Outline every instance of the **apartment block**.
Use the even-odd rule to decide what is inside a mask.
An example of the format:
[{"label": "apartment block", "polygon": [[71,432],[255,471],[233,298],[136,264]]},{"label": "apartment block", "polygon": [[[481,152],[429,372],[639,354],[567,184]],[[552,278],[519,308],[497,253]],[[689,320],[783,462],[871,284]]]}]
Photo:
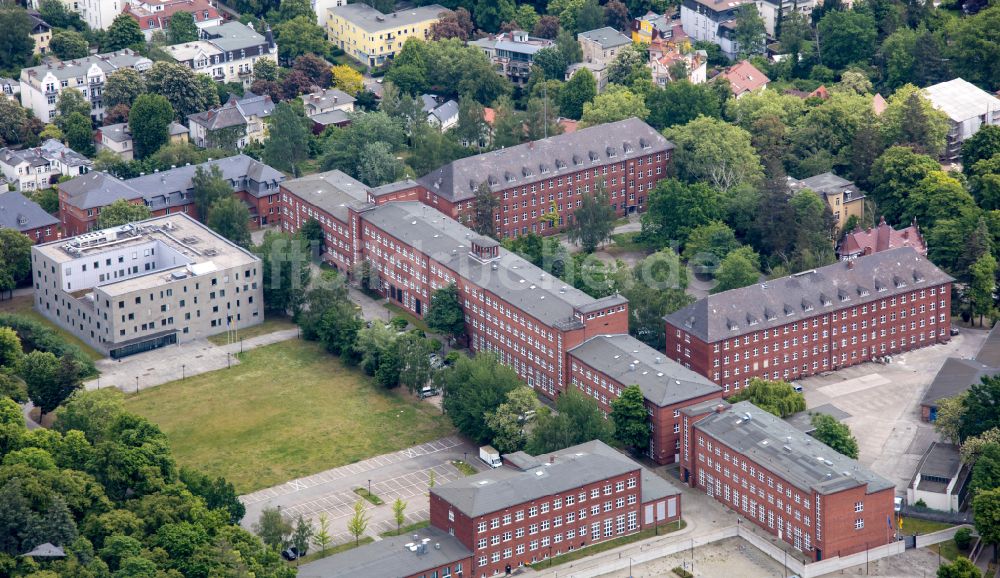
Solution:
[{"label": "apartment block", "polygon": [[254,30],[253,26],[231,21],[220,25],[200,28],[200,40],[163,47],[164,51],[179,63],[189,67],[197,73],[209,76],[218,83],[240,82],[248,89],[253,82],[253,67],[257,60],[264,58],[277,62],[278,49],[269,26],[261,33]]},{"label": "apartment block", "polygon": [[334,2],[338,5],[326,9],[326,30],[328,39],[348,55],[363,64],[373,67],[383,65],[398,53],[407,39],[414,38],[421,40],[430,40],[431,27],[451,11],[438,4],[414,7],[386,14],[364,3],[342,4]]},{"label": "apartment block", "polygon": [[726,396],[741,390],[753,377],[788,380],[850,366],[950,340],[950,307],[952,278],[910,247],[901,247],[746,287],[711,295],[666,317],[666,353],[671,358],[722,385]]},{"label": "apartment block", "polygon": [[684,409],[680,474],[682,480],[742,515],[748,520],[817,561],[834,556],[845,556],[896,541],[893,523],[895,488],[893,483],[745,400],[733,405],[710,402]]},{"label": "apartment block", "polygon": [[526,31],[516,30],[509,32],[504,32],[495,36],[491,35],[480,39],[470,41],[469,45],[474,46],[481,49],[490,61],[497,73],[505,77],[513,83],[519,85],[525,84],[529,78],[534,56],[539,50],[555,46],[555,42],[548,39],[532,37]]},{"label": "apartment block", "polygon": [[95,231],[63,240],[37,245],[32,248],[32,270],[35,308],[46,317],[104,354],[117,358],[258,324],[263,320],[263,309],[260,259],[210,230],[185,214],[171,214],[117,227]]},{"label": "apartment block", "polygon": [[1000,126],[1000,99],[961,78],[957,78],[922,89],[923,94],[935,108],[945,113],[950,121],[946,147],[941,160],[954,162],[960,160],[961,147],[965,140],[970,138],[983,126]]},{"label": "apartment block", "polygon": [[169,35],[169,22],[174,13],[185,12],[192,14],[196,27],[200,29],[221,25],[223,21],[221,14],[209,0],[136,0],[125,5],[124,12],[137,21],[147,41],[150,41],[154,33],[159,32]]},{"label": "apartment block", "polygon": [[416,180],[424,189],[419,200],[463,223],[471,223],[476,190],[485,183],[497,198],[499,206],[494,215],[496,236],[511,237],[531,232],[543,235],[554,234],[571,222],[573,211],[582,204],[583,195],[594,193],[601,185],[606,189],[612,207],[618,216],[644,211],[649,193],[666,174],[674,146],[657,131],[637,118],[622,120],[453,161]]}]

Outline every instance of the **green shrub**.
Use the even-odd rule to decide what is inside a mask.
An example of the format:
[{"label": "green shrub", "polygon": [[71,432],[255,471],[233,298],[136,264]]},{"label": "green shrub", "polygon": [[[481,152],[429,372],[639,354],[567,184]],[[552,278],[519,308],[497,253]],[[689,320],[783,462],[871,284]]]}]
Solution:
[{"label": "green shrub", "polygon": [[400,316],[396,316],[391,319],[390,324],[399,331],[405,330],[409,323],[407,319]]},{"label": "green shrub", "polygon": [[672,572],[679,576],[681,578],[694,578],[693,574],[684,569],[680,567],[676,567],[672,569]]},{"label": "green shrub", "polygon": [[457,350],[452,350],[447,353],[445,357],[445,363],[449,365],[456,363],[460,358],[462,354]]},{"label": "green shrub", "polygon": [[915,503],[914,505],[917,507],[923,508],[927,508],[927,506],[926,502],[922,499],[918,499]]},{"label": "green shrub", "polygon": [[57,358],[69,356],[74,358],[80,370],[81,379],[96,377],[98,373],[92,360],[76,345],[68,342],[55,330],[33,319],[15,314],[0,314],[0,326],[9,326],[19,335],[25,353],[37,350],[53,353]]},{"label": "green shrub", "polygon": [[961,550],[967,550],[971,544],[972,536],[971,528],[962,528],[955,532],[954,539],[957,547]]}]

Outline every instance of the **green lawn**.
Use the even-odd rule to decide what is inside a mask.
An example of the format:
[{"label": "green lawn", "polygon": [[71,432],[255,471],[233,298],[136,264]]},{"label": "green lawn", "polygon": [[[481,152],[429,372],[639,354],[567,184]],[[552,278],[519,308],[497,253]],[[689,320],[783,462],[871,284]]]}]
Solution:
[{"label": "green lawn", "polygon": [[946,523],[926,520],[903,516],[902,532],[907,535],[920,534],[928,534],[953,527],[955,525]]},{"label": "green lawn", "polygon": [[[235,341],[237,342],[241,339],[247,339],[279,331],[297,328],[296,324],[292,322],[290,318],[281,316],[277,316],[266,318],[261,324],[238,330],[235,335]],[[231,336],[228,331],[207,337],[209,341],[216,345],[227,345]]]},{"label": "green lawn", "polygon": [[383,305],[390,311],[392,317],[403,317],[413,326],[426,332],[430,332],[431,330],[423,319],[417,317],[405,309],[393,303],[389,302]]},{"label": "green lawn", "polygon": [[530,565],[531,568],[540,569],[562,564],[632,543],[670,533],[686,527],[686,523],[682,519],[679,525],[675,522],[656,528],[651,528],[629,535],[595,544],[545,560]]},{"label": "green lawn", "polygon": [[0,312],[18,314],[35,320],[53,329],[70,343],[77,345],[90,359],[95,361],[104,359],[103,355],[72,334],[64,330],[36,311],[33,307],[33,297],[29,295],[24,295],[8,299],[0,300]]},{"label": "green lawn", "polygon": [[649,252],[649,247],[646,245],[637,241],[639,232],[631,232],[611,235],[612,243],[605,248],[606,252],[614,254],[637,252],[645,253]]},{"label": "green lawn", "polygon": [[950,560],[955,560],[960,555],[964,555],[968,556],[969,552],[963,552],[959,550],[954,540],[950,540],[929,546],[929,549],[939,553],[941,557]]},{"label": "green lawn", "polygon": [[170,439],[174,455],[180,465],[194,467],[212,476],[224,476],[244,493],[377,455],[398,450],[447,435],[453,431],[446,417],[430,404],[417,403],[398,393],[381,390],[356,369],[348,368],[315,343],[293,340],[255,349],[243,354],[240,365],[166,384],[127,399],[128,408],[158,423]]}]

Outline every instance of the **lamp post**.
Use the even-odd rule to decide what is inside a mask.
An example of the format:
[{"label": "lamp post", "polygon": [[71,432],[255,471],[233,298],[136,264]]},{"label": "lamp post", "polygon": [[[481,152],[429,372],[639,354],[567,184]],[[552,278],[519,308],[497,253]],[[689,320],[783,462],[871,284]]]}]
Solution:
[{"label": "lamp post", "polygon": [[136,392],[138,395],[139,391],[139,377],[137,376],[135,377],[136,383]]},{"label": "lamp post", "polygon": [[371,490],[371,481],[372,480],[368,479],[368,494],[370,499],[372,497]]},{"label": "lamp post", "polygon": [[186,365],[184,364],[182,364],[182,379],[183,381],[186,377]]},{"label": "lamp post", "polygon": [[231,355],[228,351],[227,354],[227,368],[231,368]]}]

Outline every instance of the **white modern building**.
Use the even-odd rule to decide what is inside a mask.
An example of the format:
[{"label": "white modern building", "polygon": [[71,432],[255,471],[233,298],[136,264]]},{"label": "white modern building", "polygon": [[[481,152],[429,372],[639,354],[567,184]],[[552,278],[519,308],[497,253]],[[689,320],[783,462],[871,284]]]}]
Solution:
[{"label": "white modern building", "polygon": [[38,119],[47,124],[57,115],[56,106],[59,94],[64,90],[71,88],[79,91],[91,104],[91,118],[96,121],[102,121],[105,110],[101,97],[104,84],[108,75],[121,68],[130,68],[143,72],[151,68],[153,61],[136,53],[129,48],[121,51],[91,56],[85,58],[66,61],[54,60],[46,64],[21,70],[20,81],[20,99],[22,106],[31,110]]},{"label": "white modern building", "polygon": [[524,85],[528,80],[533,62],[534,55],[541,50],[555,46],[555,42],[547,39],[532,37],[525,31],[516,30],[511,32],[505,32],[495,36],[491,35],[480,39],[470,41],[469,45],[474,46],[482,50],[498,73],[504,76],[517,85]]},{"label": "white modern building", "polygon": [[263,319],[262,274],[260,258],[235,245],[185,214],[177,213],[39,245],[32,247],[32,270],[35,308],[46,317],[104,354],[117,358],[259,324]]},{"label": "white modern building", "polygon": [[973,135],[984,125],[1000,126],[1000,99],[961,78],[954,79],[928,87],[922,91],[934,107],[942,111],[948,116],[951,125],[947,138],[947,146],[944,155],[945,160],[954,161],[959,159],[962,143]]},{"label": "white modern building", "polygon": [[195,72],[207,75],[217,82],[239,82],[249,89],[253,81],[253,66],[258,59],[267,58],[277,63],[277,48],[270,28],[266,28],[263,34],[255,31],[254,27],[233,21],[217,26],[201,28],[201,40],[168,46],[163,49],[178,62],[192,68]]}]

